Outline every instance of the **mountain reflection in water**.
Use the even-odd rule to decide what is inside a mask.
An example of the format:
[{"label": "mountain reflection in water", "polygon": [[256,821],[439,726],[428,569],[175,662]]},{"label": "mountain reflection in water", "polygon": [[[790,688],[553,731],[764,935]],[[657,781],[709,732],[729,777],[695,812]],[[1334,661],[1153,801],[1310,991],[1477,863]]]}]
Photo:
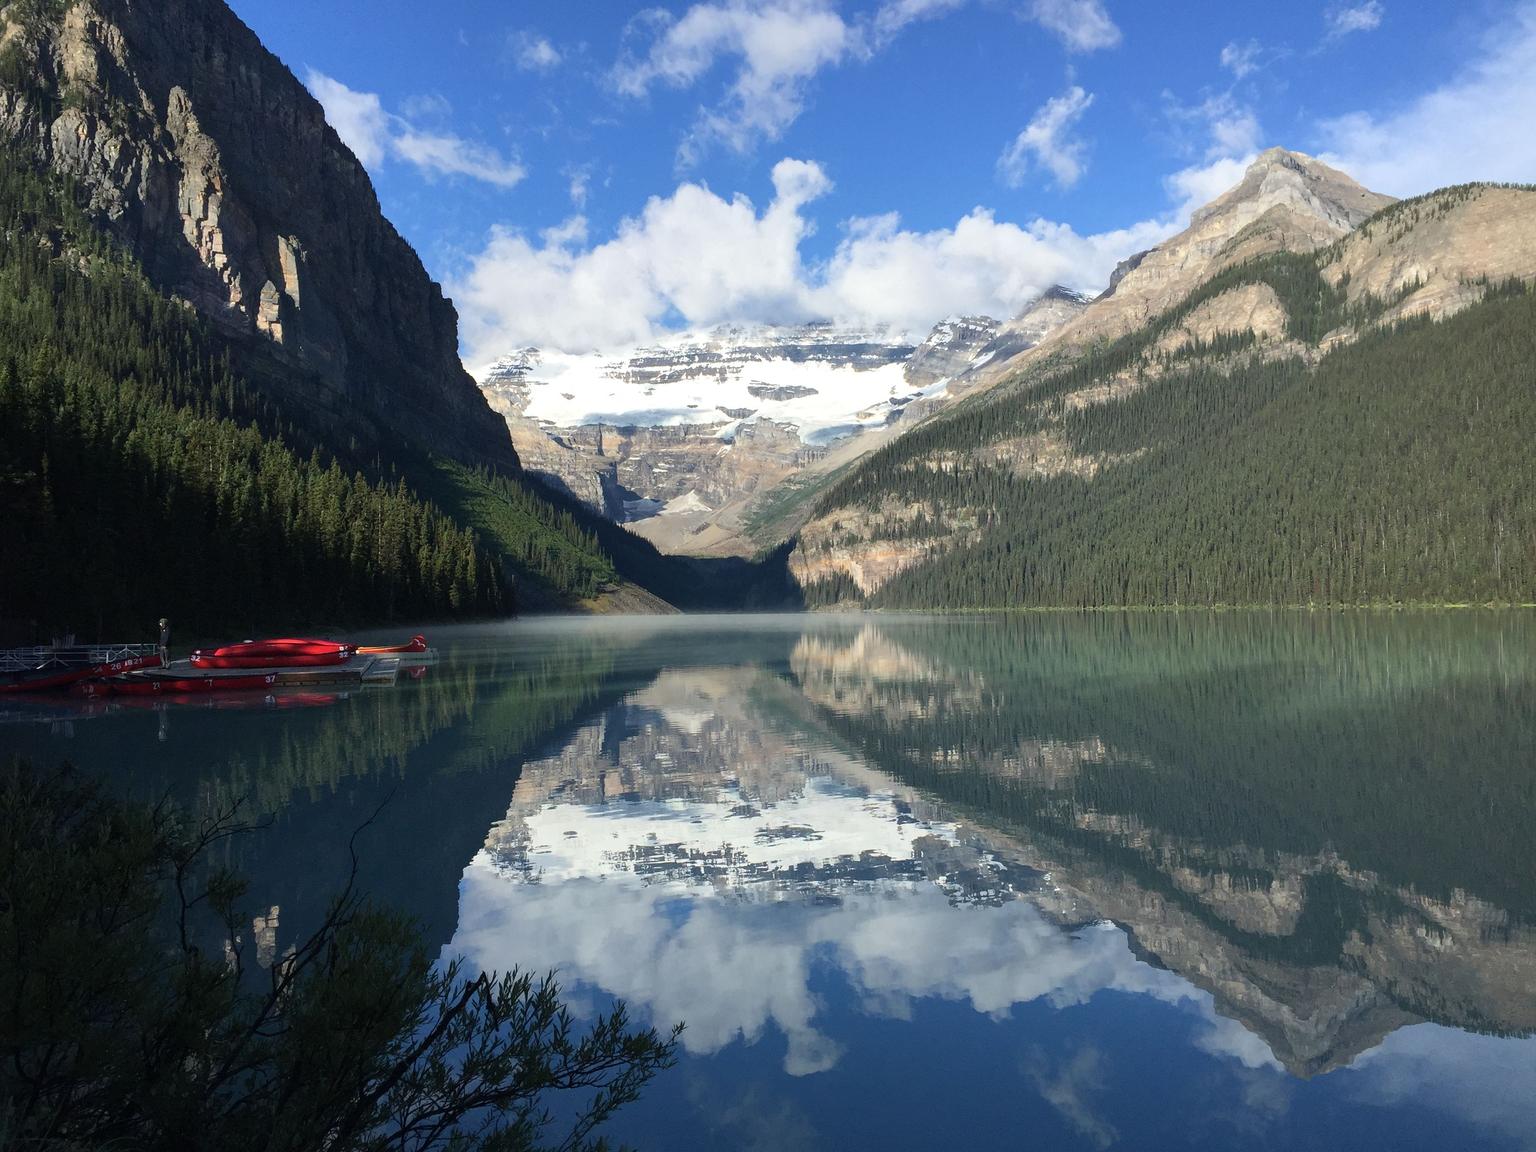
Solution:
[{"label": "mountain reflection in water", "polygon": [[[830,1071],[846,1058],[832,997],[864,1016],[911,1021],[925,1001],[953,1002],[997,1021],[1034,1002],[1058,1011],[1118,991],[1177,1006],[1191,1021],[1181,1043],[1248,1073],[1286,1073],[1270,1087],[1354,1065],[1352,1091],[1404,1092],[1403,1069],[1419,1077],[1417,1104],[1441,1095],[1504,1135],[1536,1130],[1536,1108],[1499,1095],[1536,1070],[1531,1043],[1467,1037],[1479,1067],[1470,1074],[1452,1033],[1393,1032],[1424,1022],[1517,1037],[1536,1029],[1536,933],[1529,922],[1442,875],[1424,885],[1436,844],[1384,852],[1381,837],[1458,815],[1403,791],[1448,755],[1469,754],[1459,735],[1420,742],[1416,758],[1396,763],[1397,741],[1369,750],[1336,740],[1336,724],[1363,740],[1426,694],[1492,689],[1512,711],[1531,698],[1526,663],[1480,665],[1474,651],[1440,652],[1441,669],[1395,672],[1371,635],[1340,625],[1352,668],[1329,667],[1241,622],[1224,635],[1162,636],[1084,646],[1077,625],[1035,621],[988,647],[971,625],[868,624],[850,633],[819,631],[796,639],[784,669],[742,665],[670,669],[585,724],[553,754],[525,762],[508,811],[464,875],[454,950],[484,964],[558,968],[573,986],[626,999],[658,1021],[687,1019],[686,1051],[700,1058],[782,1034],[782,1070],[794,1077]],[[1351,840],[1307,842],[1308,831],[1261,807],[1271,788],[1348,774],[1333,791],[1346,810],[1376,789],[1377,822],[1356,829],[1369,868],[1351,857]],[[1079,1051],[1054,1068],[1038,1053],[1018,1065],[1047,1101],[1076,1100],[1082,1081],[1101,1081],[1103,1057]],[[1209,809],[1200,830],[1269,832],[1214,841],[1158,825],[1156,813],[1172,801]],[[1104,1146],[1114,1127],[1085,1122],[1074,1105],[1056,1109],[1085,1146]],[[1529,783],[1486,779],[1487,765],[1458,766],[1531,811]],[[1296,752],[1325,759],[1268,785],[1254,778]],[[1517,865],[1526,846],[1510,843],[1482,863]],[[1530,727],[1479,736],[1520,748]],[[1499,888],[1528,896],[1529,877],[1503,875]],[[1411,874],[1395,878],[1378,867],[1405,861]]]},{"label": "mountain reflection in water", "polygon": [[[1075,936],[1058,929],[1077,914],[1049,877],[998,858],[975,833],[933,816],[904,789],[831,750],[782,737],[749,702],[754,690],[774,691],[749,670],[718,669],[666,674],[578,733],[557,758],[525,764],[509,813],[465,875],[456,947],[493,966],[493,957],[515,952],[533,967],[559,967],[591,984],[648,1006],[657,1017],[688,1019],[684,1042],[690,1052],[711,1054],[739,1037],[756,1040],[770,1022],[789,1039],[784,1069],[795,1075],[825,1070],[838,1060],[838,1044],[818,1030],[809,974],[813,953],[831,955],[853,977],[869,1010],[903,1017],[917,996],[957,998],[988,1014],[1043,996],[1066,1005],[1108,986],[1181,998],[1181,984],[1135,961],[1121,933],[1091,929]],[[952,915],[963,904],[989,907],[990,914]]]},{"label": "mountain reflection in water", "polygon": [[0,712],[0,745],[46,762],[66,755],[143,799],[169,792],[198,809],[240,799],[271,827],[230,843],[230,862],[252,877],[251,936],[268,964],[315,922],[345,875],[356,828],[361,887],[416,916],[433,945],[491,968],[557,969],[578,1012],[622,996],[641,1020],[686,1022],[684,1059],[618,1116],[612,1136],[640,1147],[924,1148],[953,1147],[1536,1148],[1536,617],[1529,613],[1026,615],[1006,618],[806,617],[530,621],[433,632],[444,658],[429,680],[301,709]]}]

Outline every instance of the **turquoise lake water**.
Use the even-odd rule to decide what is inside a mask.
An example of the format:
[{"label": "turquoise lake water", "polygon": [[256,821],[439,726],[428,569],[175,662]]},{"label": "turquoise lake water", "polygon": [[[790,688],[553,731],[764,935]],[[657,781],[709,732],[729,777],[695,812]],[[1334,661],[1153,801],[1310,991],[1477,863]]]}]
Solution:
[{"label": "turquoise lake water", "polygon": [[237,799],[268,827],[226,848],[251,879],[252,934],[268,962],[315,923],[346,871],[348,842],[359,825],[360,884],[416,916],[432,946],[486,968],[554,969],[581,1013],[623,998],[642,1022],[686,1021],[682,1056],[609,1131],[639,1148],[887,1149],[936,1147],[1410,1149],[1536,1148],[1536,652],[1536,615],[1525,613],[1032,615],[1005,617],[768,616],[534,620],[430,631],[441,662],[391,688],[166,704],[0,704],[0,749],[77,762],[128,794],[214,808]]}]

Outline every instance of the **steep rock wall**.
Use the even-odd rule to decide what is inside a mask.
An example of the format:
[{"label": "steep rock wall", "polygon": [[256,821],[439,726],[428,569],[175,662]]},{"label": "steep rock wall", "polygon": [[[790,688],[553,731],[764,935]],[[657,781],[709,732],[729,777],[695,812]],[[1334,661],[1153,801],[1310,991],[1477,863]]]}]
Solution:
[{"label": "steep rock wall", "polygon": [[420,448],[515,466],[516,459],[504,428],[457,359],[457,313],[406,242],[383,216],[366,171],[325,121],[323,109],[281,63],[220,0],[86,0],[68,5],[18,1],[0,7],[0,139],[80,185],[90,213],[136,255],[157,287],[192,304],[251,354],[250,375],[365,444],[381,429]]}]

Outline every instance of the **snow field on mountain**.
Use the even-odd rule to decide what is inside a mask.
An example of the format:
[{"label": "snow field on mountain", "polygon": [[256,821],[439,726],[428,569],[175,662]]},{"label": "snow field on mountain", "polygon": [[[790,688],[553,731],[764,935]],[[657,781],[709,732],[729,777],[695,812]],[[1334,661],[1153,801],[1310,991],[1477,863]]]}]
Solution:
[{"label": "snow field on mountain", "polygon": [[[544,352],[526,379],[529,397],[525,415],[558,428],[598,423],[642,426],[735,423],[743,418],[723,410],[753,410],[747,422],[765,418],[796,425],[806,443],[820,443],[860,428],[884,425],[893,407],[892,402],[919,394],[905,382],[902,363],[894,363],[864,370],[828,361],[738,358],[700,365],[693,376],[683,358],[668,370],[682,378],[637,382],[615,378],[614,371],[631,370],[634,354],[600,354],[575,356]],[[753,386],[806,392],[783,400],[752,394]],[[932,385],[923,394],[935,393]]]}]

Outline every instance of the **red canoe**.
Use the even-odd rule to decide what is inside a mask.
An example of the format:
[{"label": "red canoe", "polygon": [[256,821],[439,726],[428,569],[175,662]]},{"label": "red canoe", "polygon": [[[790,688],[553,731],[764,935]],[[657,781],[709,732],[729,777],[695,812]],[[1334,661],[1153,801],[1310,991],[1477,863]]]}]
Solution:
[{"label": "red canoe", "polygon": [[334,640],[310,638],[275,638],[277,639],[250,640],[201,651],[214,656],[270,656],[300,654],[315,654],[333,652],[350,646]]},{"label": "red canoe", "polygon": [[428,643],[423,635],[418,634],[406,643],[390,646],[360,646],[355,650],[360,654],[402,654],[426,652]]},{"label": "red canoe", "polygon": [[14,693],[46,691],[141,669],[160,667],[159,655],[151,655],[68,669],[40,669],[21,673],[0,683],[0,693]]},{"label": "red canoe", "polygon": [[260,668],[329,666],[342,663],[351,658],[353,650],[349,645],[329,640],[302,638],[284,638],[244,642],[211,649],[198,649],[191,654],[191,661],[197,668]]},{"label": "red canoe", "polygon": [[191,662],[197,669],[281,668],[331,666],[342,664],[351,658],[350,649],[341,648],[335,651],[324,653],[293,653],[282,655],[217,655],[200,651],[192,653]]}]

